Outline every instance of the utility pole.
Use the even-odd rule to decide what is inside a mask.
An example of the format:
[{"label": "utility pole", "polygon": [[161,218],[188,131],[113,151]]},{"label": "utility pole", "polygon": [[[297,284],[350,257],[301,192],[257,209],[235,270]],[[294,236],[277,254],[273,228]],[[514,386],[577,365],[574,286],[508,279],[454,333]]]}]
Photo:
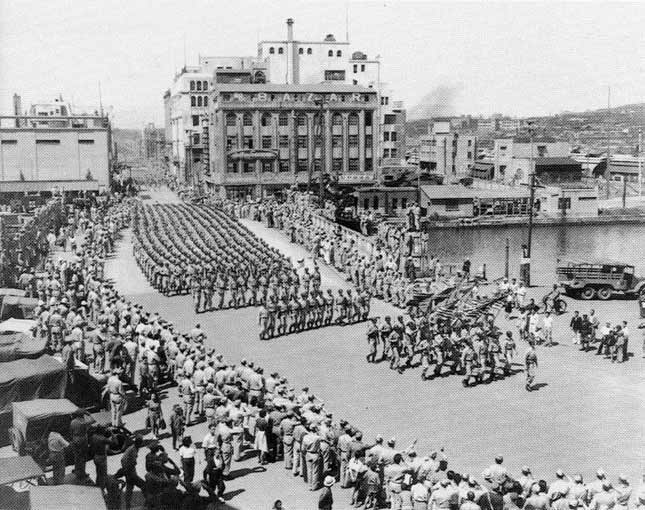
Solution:
[{"label": "utility pole", "polygon": [[[317,140],[320,144],[320,153],[319,186],[319,201],[321,208],[323,205],[324,188],[323,179],[325,173],[325,162],[324,139],[324,96],[322,96],[319,105],[320,109],[319,112],[318,135]],[[316,149],[316,143],[314,143],[313,158],[315,163]]]},{"label": "utility pole", "polygon": [[520,272],[527,287],[530,287],[531,258],[531,254],[533,227],[533,221],[535,198],[535,191],[536,181],[534,163],[534,149],[533,147],[534,129],[531,121],[528,128],[530,140],[529,184],[530,188],[529,207],[529,216],[527,242],[523,255]]},{"label": "utility pole", "polygon": [[607,156],[605,173],[606,185],[606,198],[609,199],[610,197],[610,180],[611,176],[610,167],[610,162],[611,158],[610,151],[610,131],[611,127],[610,122],[610,87],[608,87],[607,106],[606,126],[607,132],[607,146],[606,148]]},{"label": "utility pole", "polygon": [[637,155],[638,159],[638,164],[639,174],[638,178],[639,186],[639,196],[642,196],[643,179],[642,170],[643,157],[642,144],[642,128],[639,128],[638,147]]}]

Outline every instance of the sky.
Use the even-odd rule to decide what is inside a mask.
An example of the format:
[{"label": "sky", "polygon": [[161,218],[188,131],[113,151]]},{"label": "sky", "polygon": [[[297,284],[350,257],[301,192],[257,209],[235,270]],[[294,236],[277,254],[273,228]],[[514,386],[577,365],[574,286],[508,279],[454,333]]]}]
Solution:
[{"label": "sky", "polygon": [[439,114],[482,114],[501,113],[517,116],[540,115],[605,107],[610,86],[612,106],[645,101],[645,3],[466,2],[347,2],[212,0],[0,0],[0,112],[11,115],[12,93],[21,93],[24,109],[33,102],[52,99],[60,94],[79,110],[98,110],[100,84],[103,107],[110,112],[116,127],[140,128],[149,121],[163,126],[163,93],[170,85],[174,72],[184,64],[195,65],[199,55],[257,55],[257,40],[286,38],[285,19],[293,17],[296,39],[322,39],[329,32],[344,41],[348,20],[351,49],[382,57],[382,77],[405,103],[411,117],[430,111]]}]

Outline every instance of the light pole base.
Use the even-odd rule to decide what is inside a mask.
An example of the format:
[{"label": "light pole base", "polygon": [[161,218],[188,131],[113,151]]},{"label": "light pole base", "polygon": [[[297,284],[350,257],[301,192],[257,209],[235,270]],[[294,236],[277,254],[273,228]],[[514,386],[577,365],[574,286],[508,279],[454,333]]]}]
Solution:
[{"label": "light pole base", "polygon": [[520,279],[525,283],[526,287],[530,287],[531,284],[530,279],[530,261],[526,261],[528,262],[521,262],[520,265]]}]

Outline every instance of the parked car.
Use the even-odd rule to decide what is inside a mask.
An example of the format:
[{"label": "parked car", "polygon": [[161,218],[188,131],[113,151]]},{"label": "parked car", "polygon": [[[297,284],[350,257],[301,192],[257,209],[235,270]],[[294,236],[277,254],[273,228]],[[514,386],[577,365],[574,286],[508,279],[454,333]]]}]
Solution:
[{"label": "parked car", "polygon": [[614,296],[620,295],[637,296],[645,295],[645,279],[636,277],[633,265],[610,261],[584,262],[568,261],[559,263],[556,271],[560,284],[568,295],[588,300],[596,298],[603,300],[607,300]]}]

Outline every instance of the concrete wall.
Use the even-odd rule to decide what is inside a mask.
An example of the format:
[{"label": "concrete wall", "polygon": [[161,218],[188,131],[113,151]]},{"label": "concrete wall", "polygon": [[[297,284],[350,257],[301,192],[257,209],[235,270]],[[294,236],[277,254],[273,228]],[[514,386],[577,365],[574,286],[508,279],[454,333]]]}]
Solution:
[{"label": "concrete wall", "polygon": [[536,195],[540,200],[540,213],[554,217],[563,217],[563,211],[559,207],[559,198],[570,199],[570,207],[564,212],[564,216],[577,217],[597,217],[599,205],[597,189],[582,189],[578,190],[574,189],[564,189],[557,187],[547,187]]},{"label": "concrete wall", "polygon": [[109,186],[108,133],[106,129],[54,129],[38,128],[34,129],[0,129],[0,179],[4,181],[19,181],[21,172],[25,180],[84,180],[89,172],[103,186]]}]

